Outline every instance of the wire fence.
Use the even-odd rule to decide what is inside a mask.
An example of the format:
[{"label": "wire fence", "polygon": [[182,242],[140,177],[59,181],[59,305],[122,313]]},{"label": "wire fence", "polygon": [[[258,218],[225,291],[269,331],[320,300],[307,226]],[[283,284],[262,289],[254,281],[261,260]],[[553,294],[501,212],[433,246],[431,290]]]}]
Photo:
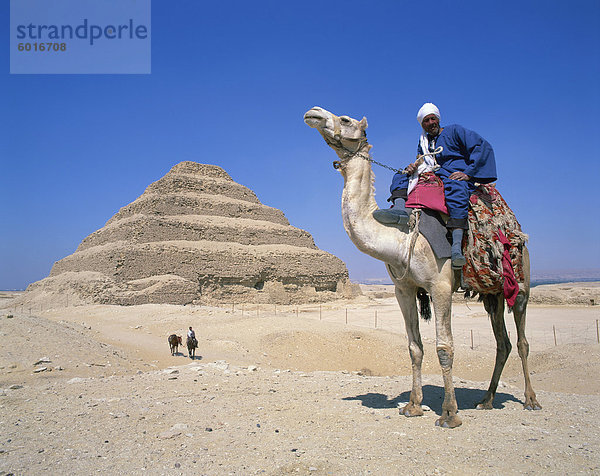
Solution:
[{"label": "wire fence", "polygon": [[[392,311],[388,310],[357,308],[349,307],[333,309],[328,309],[321,305],[283,306],[268,304],[230,304],[229,312],[243,316],[256,316],[277,315],[283,317],[299,317],[340,324],[384,330],[401,334],[405,334],[404,322],[399,309]],[[592,319],[575,325],[564,325],[550,324],[540,329],[540,324],[526,329],[526,335],[530,345],[535,345],[537,348],[571,344],[600,344],[600,319]],[[487,316],[480,320],[479,325],[470,329],[465,329],[465,324],[453,329],[453,336],[456,345],[464,345],[473,349],[488,348],[496,344],[492,328]],[[422,334],[433,338],[435,334],[435,328],[433,324],[421,324]],[[511,319],[506,318],[507,330],[511,344],[516,345],[517,334],[515,329],[509,330]],[[600,317],[600,308],[597,313]]]},{"label": "wire fence", "polygon": [[[384,330],[405,335],[404,323],[399,309],[394,310],[357,307],[332,308],[321,305],[287,305],[236,303],[227,303],[212,307],[228,314],[247,317],[279,316],[283,318],[304,318],[345,325]],[[538,348],[574,344],[600,344],[600,326],[598,318],[592,318],[584,322],[579,322],[575,325],[555,324],[529,326],[525,332],[530,344]],[[462,322],[459,326],[453,325],[453,336],[455,345],[467,346],[474,350],[495,346],[495,338],[487,315],[471,328]],[[4,309],[7,311],[27,315],[34,315],[50,308],[45,309],[43,304],[17,304]],[[421,323],[421,332],[424,338],[435,338],[435,325],[431,323]],[[510,342],[516,346],[517,335],[514,327],[510,330],[510,321],[506,319]],[[188,307],[201,309],[206,306],[193,305]],[[600,309],[593,313],[600,317]],[[69,307],[68,297],[64,304]]]}]

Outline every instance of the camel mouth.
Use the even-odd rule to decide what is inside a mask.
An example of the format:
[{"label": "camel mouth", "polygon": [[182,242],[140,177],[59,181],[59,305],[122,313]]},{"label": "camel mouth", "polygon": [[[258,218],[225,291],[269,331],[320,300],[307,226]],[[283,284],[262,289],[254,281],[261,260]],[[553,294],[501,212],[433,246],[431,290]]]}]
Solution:
[{"label": "camel mouth", "polygon": [[322,127],[325,123],[326,119],[320,116],[314,115],[305,115],[304,117],[304,121],[309,127],[313,128],[317,128]]},{"label": "camel mouth", "polygon": [[310,115],[312,116],[305,116],[304,118],[304,122],[311,127],[317,127],[323,122],[323,118],[318,116],[314,116]]},{"label": "camel mouth", "polygon": [[323,115],[322,111],[318,108],[313,108],[305,113],[304,117],[304,121],[309,127],[316,128],[323,125],[327,122],[327,117]]}]

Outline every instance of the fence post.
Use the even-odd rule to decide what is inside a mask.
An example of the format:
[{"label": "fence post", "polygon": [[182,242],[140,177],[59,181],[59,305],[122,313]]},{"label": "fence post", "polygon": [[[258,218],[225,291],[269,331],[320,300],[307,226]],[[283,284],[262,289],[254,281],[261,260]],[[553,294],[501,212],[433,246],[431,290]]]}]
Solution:
[{"label": "fence post", "polygon": [[553,326],[553,330],[554,340],[555,346],[557,346],[556,331],[554,324]]}]

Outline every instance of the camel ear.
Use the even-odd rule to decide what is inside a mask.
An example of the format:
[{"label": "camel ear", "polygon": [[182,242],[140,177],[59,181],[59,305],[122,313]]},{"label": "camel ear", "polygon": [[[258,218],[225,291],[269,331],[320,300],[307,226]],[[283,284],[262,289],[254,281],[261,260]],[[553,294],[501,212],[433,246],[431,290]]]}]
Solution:
[{"label": "camel ear", "polygon": [[366,117],[363,117],[359,124],[360,124],[361,127],[363,131],[367,129],[368,127],[368,125]]}]

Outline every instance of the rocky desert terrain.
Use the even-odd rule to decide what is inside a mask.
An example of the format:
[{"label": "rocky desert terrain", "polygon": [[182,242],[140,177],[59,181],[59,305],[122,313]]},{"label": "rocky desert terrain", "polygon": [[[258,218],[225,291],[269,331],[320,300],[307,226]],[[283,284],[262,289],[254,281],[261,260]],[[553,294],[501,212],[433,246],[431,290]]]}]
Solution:
[{"label": "rocky desert terrain", "polygon": [[[0,475],[57,474],[199,475],[300,474],[318,475],[409,474],[598,474],[600,470],[600,431],[596,423],[600,414],[600,346],[597,342],[598,303],[598,282],[534,288],[527,318],[532,380],[542,411],[523,411],[523,377],[515,347],[505,368],[493,411],[473,410],[487,388],[495,355],[489,321],[480,303],[456,299],[453,312],[455,347],[454,381],[463,426],[452,430],[435,427],[444,393],[436,354],[433,323],[421,323],[426,354],[424,364],[424,404],[430,409],[420,418],[400,417],[397,407],[408,400],[411,386],[411,369],[402,319],[389,286],[363,286],[363,296],[317,304],[280,306],[261,304],[206,306],[151,304],[128,306],[102,305],[65,306],[54,303],[27,302],[19,293],[2,293],[0,319]],[[172,357],[166,339],[173,332],[184,336],[189,325],[195,328],[200,345],[193,361],[182,347]],[[514,324],[510,315],[505,316],[514,346]]]}]

